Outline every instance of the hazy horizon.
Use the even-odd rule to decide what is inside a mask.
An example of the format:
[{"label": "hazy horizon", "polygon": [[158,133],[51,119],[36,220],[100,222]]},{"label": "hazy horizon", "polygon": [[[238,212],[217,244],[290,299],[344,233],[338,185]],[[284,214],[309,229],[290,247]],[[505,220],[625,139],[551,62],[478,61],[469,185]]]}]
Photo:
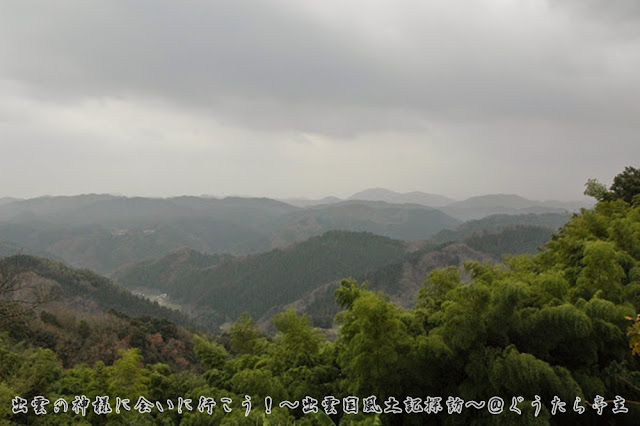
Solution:
[{"label": "hazy horizon", "polygon": [[[0,199],[8,199],[25,200],[41,198],[68,197],[95,195],[105,195],[117,197],[136,198],[167,199],[179,197],[190,197],[213,198],[220,199],[237,197],[240,198],[266,198],[280,201],[295,200],[315,201],[327,198],[336,198],[346,201],[355,194],[362,191],[357,191],[352,194],[348,194],[341,197],[330,194],[318,197],[298,196],[277,197],[273,196],[257,194],[227,194],[223,195],[215,194],[192,194],[149,195],[114,193],[101,193],[95,192],[77,193],[55,194],[42,194],[31,197],[18,197],[0,194]],[[372,189],[378,189],[389,190],[398,194],[406,194],[415,192],[432,195],[443,196],[452,200],[452,202],[463,201],[467,199],[477,197],[498,195],[511,196],[518,196],[533,201],[551,201],[574,202],[593,202],[592,198],[583,195],[578,197],[564,199],[552,198],[536,198],[528,197],[515,193],[482,193],[470,195],[468,197],[458,198],[451,197],[445,194],[428,193],[424,191],[409,191],[403,192],[390,189],[377,187],[378,188],[364,188],[361,190]]]}]

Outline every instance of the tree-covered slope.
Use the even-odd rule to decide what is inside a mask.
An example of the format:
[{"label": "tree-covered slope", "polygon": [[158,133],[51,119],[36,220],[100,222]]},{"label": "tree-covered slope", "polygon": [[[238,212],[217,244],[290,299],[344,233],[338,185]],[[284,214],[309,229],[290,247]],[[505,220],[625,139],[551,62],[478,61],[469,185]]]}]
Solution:
[{"label": "tree-covered slope", "polygon": [[191,323],[185,316],[176,311],[167,309],[133,294],[129,291],[106,278],[86,269],[74,269],[62,264],[42,258],[26,255],[16,255],[0,259],[0,301],[9,303],[15,300],[24,300],[29,305],[45,306],[49,303],[66,305],[78,310],[89,312],[99,311],[104,312],[112,310],[131,316],[147,315],[179,322],[185,324]]},{"label": "tree-covered slope", "polygon": [[84,267],[106,274],[125,264],[156,258],[183,247],[211,253],[246,253],[266,250],[272,247],[269,239],[258,231],[230,222],[207,218],[190,218],[162,224],[138,225],[127,227],[111,227],[99,224],[93,225],[68,225],[37,221],[25,221],[0,224],[0,239],[26,248],[31,252],[62,260],[75,267]]},{"label": "tree-covered slope", "polygon": [[303,294],[323,284],[340,279],[345,276],[358,275],[395,261],[404,255],[407,246],[403,242],[367,233],[356,233],[340,231],[332,231],[283,249],[276,249],[263,253],[219,263],[219,258],[204,258],[204,263],[199,267],[192,263],[184,269],[172,254],[171,271],[166,274],[159,272],[165,270],[168,260],[124,269],[115,274],[119,283],[128,287],[148,286],[154,283],[144,277],[151,276],[158,277],[155,287],[167,292],[173,300],[209,313],[211,321],[219,323],[237,318],[242,312],[247,311],[257,318],[263,315],[267,310],[293,302]]},{"label": "tree-covered slope", "polygon": [[569,221],[570,215],[566,213],[531,213],[527,214],[517,214],[513,215],[503,214],[498,214],[485,217],[481,219],[470,220],[463,223],[454,229],[450,229],[444,230],[432,237],[436,242],[458,241],[479,233],[493,233],[498,232],[508,227],[531,226],[546,228],[554,232]]},{"label": "tree-covered slope", "polygon": [[184,278],[201,269],[216,267],[222,263],[231,261],[234,257],[230,255],[223,255],[207,254],[183,247],[159,258],[126,265],[115,272],[112,277],[115,281],[127,284],[131,289],[152,289],[158,292],[176,291],[186,285]]},{"label": "tree-covered slope", "polygon": [[549,241],[555,231],[547,227],[531,226],[518,226],[514,227],[508,227],[498,232],[486,232],[472,235],[464,240],[469,247],[492,256],[496,260],[501,261],[504,255],[511,254],[536,254],[541,247]]},{"label": "tree-covered slope", "polygon": [[[509,226],[513,219],[507,215],[503,220],[498,221],[493,217],[488,224],[485,220],[477,221],[490,226],[482,232],[477,232],[478,224],[472,227],[474,233],[468,233],[465,224],[461,225],[463,229],[453,235],[461,237],[459,241],[450,241],[439,243],[433,240],[427,240],[421,243],[418,248],[407,253],[400,259],[361,275],[353,275],[358,281],[368,281],[370,289],[383,292],[389,295],[392,300],[404,307],[412,307],[415,303],[415,295],[428,273],[435,269],[451,266],[461,268],[466,261],[490,261],[501,262],[505,255],[534,254],[550,240],[555,229],[541,226]],[[333,292],[339,285],[338,280],[311,290],[291,305],[298,311],[306,313],[316,326],[330,328],[333,324],[333,318],[340,308],[334,302]],[[279,310],[274,308],[259,320],[261,326],[267,326],[272,318]],[[526,215],[526,221],[535,221],[538,215]]]},{"label": "tree-covered slope", "polygon": [[[536,253],[538,248],[549,240],[553,231],[552,227],[522,226],[508,226],[513,223],[556,223],[567,218],[563,216],[533,214],[513,217],[507,215],[483,219],[470,225],[464,224],[447,235],[461,238],[459,242],[440,243],[430,240],[412,244],[413,249],[402,254],[401,258],[393,257],[382,263],[373,259],[366,269],[354,264],[350,271],[347,266],[341,270],[357,279],[370,281],[372,289],[386,292],[395,301],[406,307],[412,306],[415,300],[414,296],[427,273],[434,269],[452,265],[462,267],[463,263],[470,260],[484,261],[492,258],[500,262],[504,254]],[[230,260],[230,256],[209,255],[186,249],[179,250],[161,258],[133,264],[121,268],[112,276],[115,280],[135,290],[153,289],[156,293],[168,292],[171,300],[189,309],[196,305],[194,297],[184,297],[194,291],[194,286],[205,287],[204,281],[216,286],[226,283],[232,287],[239,282],[245,282],[246,269],[260,268],[260,275],[250,279],[259,281],[288,283],[287,276],[274,276],[274,269],[285,270],[280,266],[282,262],[297,263],[293,251],[308,250],[308,245],[304,243],[273,253],[286,253],[285,257],[261,255],[254,257],[236,259],[228,265],[222,265],[221,271],[213,271],[219,266]],[[338,274],[327,274],[321,279],[314,278],[316,273],[310,272],[307,261],[301,261],[302,267],[313,279],[302,286],[306,291],[288,302],[299,311],[307,313],[315,324],[331,329],[338,307],[334,301],[333,292],[343,277]],[[261,325],[267,327],[272,317],[282,309],[282,301],[272,304],[272,298],[261,298],[254,303],[263,305],[258,309],[249,310],[259,321]],[[201,320],[219,323],[223,319],[211,312],[213,316]],[[335,244],[353,244],[348,238]],[[318,254],[329,262],[334,262],[333,258]],[[330,271],[334,266],[327,262],[325,270]],[[292,270],[296,270],[297,266],[288,266]],[[275,292],[281,291],[274,284]],[[312,245],[320,240],[312,240]]]}]

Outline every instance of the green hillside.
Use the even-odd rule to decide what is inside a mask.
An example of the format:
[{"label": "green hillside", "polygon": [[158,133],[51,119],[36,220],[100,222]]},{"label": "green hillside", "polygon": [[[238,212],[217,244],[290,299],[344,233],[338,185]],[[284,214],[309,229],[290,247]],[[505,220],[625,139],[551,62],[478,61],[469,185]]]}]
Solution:
[{"label": "green hillside", "polygon": [[129,287],[153,289],[162,293],[170,291],[177,292],[186,285],[184,278],[201,269],[216,267],[222,263],[231,261],[234,256],[226,255],[212,255],[185,248],[170,253],[160,258],[127,265],[115,272],[112,277],[116,282],[129,283]]},{"label": "green hillside", "polygon": [[[563,215],[547,214],[539,215],[532,214],[517,216],[501,215],[465,223],[452,231],[442,231],[436,238],[424,241],[417,248],[405,254],[401,259],[359,275],[352,274],[358,281],[368,281],[370,289],[385,292],[394,301],[405,307],[412,307],[415,303],[415,295],[428,273],[435,269],[450,266],[461,268],[466,261],[502,261],[504,255],[534,254],[550,240],[557,227],[520,225],[512,226],[511,223],[538,223],[551,225],[560,222],[565,223],[568,218]],[[339,282],[335,281],[312,290],[291,305],[298,311],[306,313],[316,326],[327,328],[333,327],[333,319],[339,308],[334,301],[333,291],[338,287]],[[278,310],[274,309],[259,321],[265,328]],[[442,239],[447,242],[439,243],[437,239]],[[459,238],[453,242],[448,238]]]},{"label": "green hillside", "polygon": [[536,226],[528,226],[521,225],[513,227],[508,227],[498,232],[487,232],[474,234],[464,240],[467,245],[474,249],[490,255],[498,261],[502,261],[503,256],[506,254],[516,255],[523,254],[536,254],[541,247],[549,241],[555,231],[549,228]]},{"label": "green hillside", "polygon": [[[531,214],[519,216],[502,215],[462,224],[454,230],[439,233],[438,238],[453,237],[461,238],[456,244],[427,240],[417,244],[417,249],[409,251],[409,246],[396,242],[398,248],[387,258],[376,257],[370,242],[359,241],[363,234],[338,233],[332,232],[283,249],[231,260],[229,256],[209,255],[186,249],[177,251],[161,258],[133,264],[121,268],[112,276],[116,281],[132,289],[168,294],[171,302],[198,316],[200,324],[218,324],[233,319],[246,309],[265,327],[269,327],[271,319],[285,305],[292,304],[296,309],[309,315],[315,325],[331,328],[338,308],[332,295],[343,275],[369,281],[372,289],[384,291],[403,306],[412,306],[415,302],[415,294],[427,273],[434,269],[452,265],[460,267],[467,261],[501,260],[504,253],[517,254],[534,253],[551,238],[554,228],[541,226],[510,226],[514,223],[556,224],[567,219],[564,215],[537,215]],[[217,298],[232,300],[236,308],[217,302]],[[329,247],[324,241],[333,236],[342,236]],[[377,240],[369,234],[368,239]]]},{"label": "green hillside", "polygon": [[[192,261],[187,264],[165,260],[120,270],[116,275],[119,283],[130,288],[152,285],[147,276],[160,277],[154,288],[166,291],[172,300],[207,313],[207,320],[217,324],[234,319],[246,311],[256,318],[262,316],[267,310],[293,302],[305,293],[326,283],[340,279],[345,276],[355,276],[400,259],[407,249],[403,242],[367,233],[356,233],[340,231],[332,231],[284,249],[276,249],[263,253],[220,263],[219,258],[202,257],[205,267],[197,267]],[[174,265],[169,272],[165,269],[167,264]]]}]

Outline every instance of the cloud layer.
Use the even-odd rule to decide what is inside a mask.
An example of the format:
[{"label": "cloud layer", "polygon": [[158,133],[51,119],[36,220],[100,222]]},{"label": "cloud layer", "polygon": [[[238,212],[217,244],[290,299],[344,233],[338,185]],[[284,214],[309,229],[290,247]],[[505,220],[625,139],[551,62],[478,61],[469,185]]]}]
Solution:
[{"label": "cloud layer", "polygon": [[0,195],[32,196],[44,193],[113,192],[164,195],[179,193],[236,193],[279,196],[347,195],[368,186],[423,190],[461,197],[480,192],[516,192],[540,198],[578,197],[588,176],[607,180],[640,155],[636,136],[640,128],[640,86],[636,75],[640,65],[640,11],[634,1],[565,0],[301,1],[288,0],[199,2],[147,1],[90,3],[79,1],[4,2],[0,10],[0,143],[8,155],[3,156],[3,181],[30,172]]}]

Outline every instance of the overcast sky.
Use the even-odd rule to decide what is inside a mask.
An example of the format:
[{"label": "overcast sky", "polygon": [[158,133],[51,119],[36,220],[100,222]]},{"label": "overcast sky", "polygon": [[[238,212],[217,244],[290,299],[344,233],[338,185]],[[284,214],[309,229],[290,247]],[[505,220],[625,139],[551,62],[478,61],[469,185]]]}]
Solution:
[{"label": "overcast sky", "polygon": [[194,194],[300,197],[346,196],[369,187],[384,187],[399,191],[419,190],[458,198],[487,193],[516,193],[536,199],[580,199],[586,180],[592,176],[608,184],[627,165],[640,166],[640,2],[633,0],[331,0],[127,1],[0,0],[0,196],[31,197],[46,194],[110,193],[151,196]]}]

